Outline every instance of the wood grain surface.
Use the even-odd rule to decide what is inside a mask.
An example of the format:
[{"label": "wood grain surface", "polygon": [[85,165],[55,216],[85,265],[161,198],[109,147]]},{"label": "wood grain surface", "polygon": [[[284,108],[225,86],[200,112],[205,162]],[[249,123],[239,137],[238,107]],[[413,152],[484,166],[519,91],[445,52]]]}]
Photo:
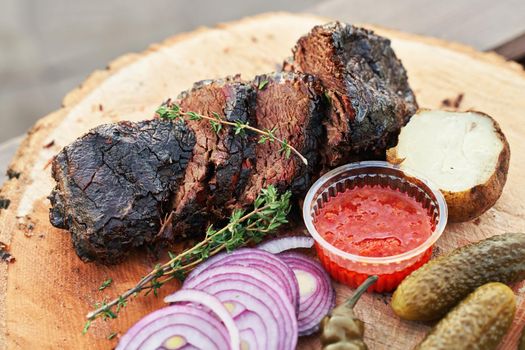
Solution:
[{"label": "wood grain surface", "polygon": [[[81,86],[65,97],[62,109],[42,119],[34,126],[18,151],[11,168],[22,175],[6,182],[0,195],[11,200],[10,208],[0,211],[0,241],[7,243],[16,260],[12,265],[0,264],[0,348],[19,349],[111,349],[117,342],[105,339],[112,332],[123,332],[146,313],[161,306],[163,300],[152,297],[139,297],[133,300],[116,321],[96,321],[87,335],[81,335],[85,315],[96,301],[113,296],[130,287],[155,264],[146,254],[136,254],[121,265],[108,267],[82,263],[73,252],[69,233],[51,227],[48,220],[49,203],[46,198],[53,185],[48,162],[61,148],[98,124],[120,120],[138,120],[151,117],[158,104],[201,79],[219,77],[240,72],[244,78],[274,70],[287,55],[297,38],[316,24],[329,21],[320,17],[274,13],[250,18],[177,36],[152,47],[144,53],[126,55],[112,62],[107,70],[94,72]],[[421,107],[440,108],[444,99],[455,99],[460,94],[464,95],[459,110],[476,109],[488,113],[497,119],[510,142],[512,154],[507,186],[495,207],[473,222],[448,226],[438,245],[440,253],[482,238],[510,231],[525,231],[525,188],[522,174],[525,170],[525,155],[521,153],[525,145],[525,74],[518,65],[506,62],[497,55],[479,53],[465,46],[377,28],[377,32],[392,39],[393,47],[407,68],[410,81]],[[366,340],[371,349],[406,350],[422,339],[429,325],[400,321],[388,307],[389,296],[365,295],[355,311],[366,321]],[[519,284],[514,289],[518,295],[519,309],[511,331],[502,344],[501,349],[513,349],[525,320],[524,291]],[[316,337],[301,339],[299,347],[303,349],[319,348]],[[339,303],[352,292],[349,288],[337,284]],[[115,281],[111,287],[99,292],[98,285],[109,276]],[[175,286],[166,288],[165,293],[175,290]]]},{"label": "wood grain surface", "polygon": [[[503,44],[525,32],[525,0],[505,0],[501,1],[485,0],[395,0],[295,0],[291,1],[271,0],[200,0],[196,2],[180,0],[157,0],[146,3],[142,0],[93,0],[74,3],[68,0],[3,0],[0,15],[0,121],[0,142],[23,133],[41,116],[57,108],[64,94],[73,88],[94,69],[105,66],[108,61],[125,53],[141,50],[148,45],[180,32],[187,31],[202,25],[208,25],[269,11],[306,12],[358,23],[375,23],[390,28],[462,42],[484,51]],[[4,164],[0,158],[0,183]]]}]

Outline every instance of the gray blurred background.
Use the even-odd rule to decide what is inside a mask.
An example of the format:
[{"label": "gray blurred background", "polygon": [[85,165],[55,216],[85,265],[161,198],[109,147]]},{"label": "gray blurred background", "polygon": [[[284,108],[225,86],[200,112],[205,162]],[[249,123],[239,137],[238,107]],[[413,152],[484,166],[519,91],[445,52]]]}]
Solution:
[{"label": "gray blurred background", "polygon": [[396,1],[338,0],[296,0],[290,1],[264,0],[185,0],[101,0],[79,1],[57,0],[0,0],[0,165],[7,162],[18,142],[16,137],[23,134],[37,119],[58,108],[64,95],[83,81],[90,72],[98,68],[104,68],[109,61],[127,52],[143,50],[149,45],[181,32],[267,11],[311,12],[350,22],[365,22],[465,43],[481,50],[496,50],[510,59],[519,60],[525,58],[525,0],[490,1],[486,0],[400,0]]}]

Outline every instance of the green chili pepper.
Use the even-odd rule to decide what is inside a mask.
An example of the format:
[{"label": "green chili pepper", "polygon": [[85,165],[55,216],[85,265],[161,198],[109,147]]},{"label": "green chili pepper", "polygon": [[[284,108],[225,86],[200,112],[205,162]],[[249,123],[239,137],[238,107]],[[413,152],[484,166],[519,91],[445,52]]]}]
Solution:
[{"label": "green chili pepper", "polygon": [[370,276],[367,280],[358,287],[351,298],[337,307],[321,321],[321,342],[323,346],[323,350],[366,350],[368,349],[363,339],[364,333],[364,324],[361,320],[357,319],[353,311],[355,305],[361,296],[371,285],[375,283],[378,278],[377,276]]}]

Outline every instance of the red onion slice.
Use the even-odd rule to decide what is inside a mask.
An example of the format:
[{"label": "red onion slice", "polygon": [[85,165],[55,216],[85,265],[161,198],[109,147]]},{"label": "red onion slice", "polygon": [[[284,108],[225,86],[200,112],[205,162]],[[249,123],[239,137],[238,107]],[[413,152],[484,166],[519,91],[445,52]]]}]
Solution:
[{"label": "red onion slice", "polygon": [[[300,294],[300,307],[304,310],[315,308],[317,308],[327,300],[318,297],[318,295],[327,295],[331,287],[329,282],[319,274],[313,274],[309,271],[311,267],[309,263],[304,267],[301,266],[305,264],[301,261],[295,261],[293,267],[297,279],[301,281]],[[299,320],[300,319],[305,316],[304,312],[298,315]]]},{"label": "red onion slice", "polygon": [[195,326],[191,326],[186,324],[176,324],[178,325],[169,326],[159,330],[148,338],[136,349],[145,350],[170,349],[177,350],[186,345],[197,346],[196,347],[201,349],[220,350],[220,348],[215,345],[211,339],[206,336],[205,333]]},{"label": "red onion slice", "polygon": [[[320,288],[313,293],[313,298],[308,298],[301,303],[300,311],[298,319],[298,322],[300,326],[300,335],[306,335],[310,334],[318,330],[319,322],[333,306],[334,302],[333,296],[330,296],[331,286],[326,281],[322,282],[317,278],[316,282]],[[307,277],[309,272],[304,271],[310,267],[305,267],[303,272]],[[299,271],[300,267],[295,266]],[[305,283],[302,279],[301,284]]]},{"label": "red onion slice", "polygon": [[296,275],[299,282],[300,296],[300,307],[298,317],[298,327],[300,336],[311,334],[318,330],[320,321],[331,311],[335,304],[335,292],[331,284],[329,276],[319,263],[301,254],[293,253],[283,253],[278,255],[284,262],[290,266]]},{"label": "red onion slice", "polygon": [[298,313],[299,309],[299,287],[294,273],[283,261],[273,254],[257,249],[243,248],[230,253],[223,253],[215,256],[200,264],[190,273],[186,279],[187,283],[200,274],[204,270],[213,266],[224,265],[237,265],[256,268],[270,277],[284,289]]},{"label": "red onion slice", "polygon": [[122,336],[116,349],[119,350],[123,349],[127,350],[144,349],[156,349],[160,347],[177,349],[191,346],[195,346],[200,348],[215,349],[219,350],[229,344],[229,338],[226,328],[215,318],[207,312],[189,305],[174,305],[156,311],[143,318],[132,327]]},{"label": "red onion slice", "polygon": [[186,345],[184,346],[177,350],[202,350],[198,348],[191,345]]},{"label": "red onion slice", "polygon": [[271,253],[276,254],[289,250],[294,249],[303,248],[307,249],[312,247],[314,244],[313,238],[304,236],[293,236],[289,237],[286,237],[274,239],[261,244],[257,246],[257,248]]},{"label": "red onion slice", "polygon": [[[222,291],[217,291],[218,298],[233,305],[240,304],[248,311],[258,314],[264,323],[264,328],[258,329],[254,325],[241,322],[237,324],[241,331],[248,329],[252,330],[256,337],[257,343],[263,341],[267,342],[267,346],[263,346],[260,350],[269,349],[290,350],[295,349],[298,337],[297,319],[283,316],[282,312],[278,312],[279,305],[270,300],[273,296],[264,295],[263,289],[243,280],[231,280],[224,283],[231,285],[230,289],[226,289]],[[246,311],[236,316],[235,321],[246,313]],[[289,309],[284,311],[293,310],[288,302]],[[214,285],[207,288],[216,288]],[[255,292],[258,296],[253,296]],[[261,340],[261,338],[266,338],[266,340]],[[263,330],[267,330],[266,334]]]},{"label": "red onion slice", "polygon": [[234,322],[233,319],[228,311],[224,306],[219,299],[214,296],[199,290],[183,289],[164,298],[165,303],[189,302],[194,304],[198,304],[204,306],[214,313],[226,327],[230,337],[230,348],[233,350],[240,350],[240,338],[239,331]]},{"label": "red onion slice", "polygon": [[[265,324],[262,319],[260,315],[256,314],[253,312],[246,310],[236,316],[234,320],[240,330],[240,334],[242,341],[241,347],[242,349],[246,348],[252,350],[263,349],[267,349],[266,341],[259,334],[266,334],[267,330]],[[257,330],[257,333],[254,331]]]},{"label": "red onion slice", "polygon": [[[245,334],[249,330],[256,337],[255,341],[258,350],[271,349],[282,349],[283,326],[281,318],[276,318],[272,312],[271,307],[265,303],[262,299],[266,299],[265,297],[261,298],[256,298],[244,290],[246,286],[235,284],[231,289],[218,292],[217,296],[224,302],[236,306],[240,305],[246,310],[237,316],[235,320],[248,312],[253,313],[259,316],[263,323],[263,327],[256,329],[257,324],[254,325],[243,322],[237,325],[241,333]],[[241,342],[248,342],[251,340],[242,338]],[[238,284],[244,284],[242,282]]]},{"label": "red onion slice", "polygon": [[[296,320],[295,310],[292,308],[292,313],[288,312],[288,306],[291,306],[290,302],[285,298],[283,299],[274,288],[272,285],[260,281],[260,280],[249,275],[237,274],[239,275],[221,274],[222,275],[217,275],[212,278],[191,286],[191,288],[204,290],[211,293],[213,289],[213,285],[220,283],[232,283],[238,281],[244,281],[248,283],[252,286],[252,295],[261,299],[263,298],[263,294],[273,298],[273,302],[277,308],[273,313],[277,313],[276,317],[292,320]],[[234,308],[230,306],[229,310],[234,318],[245,310],[241,304],[239,307]],[[262,294],[253,294],[254,293],[258,293],[259,288],[263,290]]]},{"label": "red onion slice", "polygon": [[[267,349],[294,349],[297,341],[297,321],[294,309],[284,291],[265,274],[255,268],[223,265],[225,266],[212,266],[185,283],[184,287],[203,290],[214,295],[224,303],[236,306],[240,305],[244,308],[257,314],[261,317],[267,328],[267,334],[263,334],[268,340]],[[253,329],[257,337],[263,335],[261,330]],[[234,307],[231,314],[238,315]]]}]

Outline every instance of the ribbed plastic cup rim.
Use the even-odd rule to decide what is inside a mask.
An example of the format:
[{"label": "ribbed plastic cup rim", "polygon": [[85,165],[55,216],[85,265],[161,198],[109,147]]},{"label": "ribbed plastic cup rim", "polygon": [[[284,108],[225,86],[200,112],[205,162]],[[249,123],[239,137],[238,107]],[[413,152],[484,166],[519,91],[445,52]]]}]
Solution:
[{"label": "ribbed plastic cup rim", "polygon": [[[433,245],[439,239],[445,228],[448,216],[448,209],[444,198],[440,190],[431,181],[410,169],[396,165],[383,161],[363,161],[344,165],[334,169],[325,174],[316,181],[309,190],[305,198],[303,206],[303,218],[306,226],[310,234],[318,244],[330,252],[348,260],[361,263],[374,264],[385,264],[400,263],[422,254]],[[437,202],[439,214],[437,224],[434,230],[428,239],[418,247],[403,253],[391,256],[383,257],[370,257],[357,255],[346,252],[334,246],[328,242],[318,233],[313,222],[313,218],[311,209],[313,201],[317,199],[313,197],[320,188],[334,177],[344,172],[355,169],[370,168],[379,168],[393,169],[411,177],[416,178],[425,184],[431,191]],[[344,181],[345,179],[339,180]]]}]

